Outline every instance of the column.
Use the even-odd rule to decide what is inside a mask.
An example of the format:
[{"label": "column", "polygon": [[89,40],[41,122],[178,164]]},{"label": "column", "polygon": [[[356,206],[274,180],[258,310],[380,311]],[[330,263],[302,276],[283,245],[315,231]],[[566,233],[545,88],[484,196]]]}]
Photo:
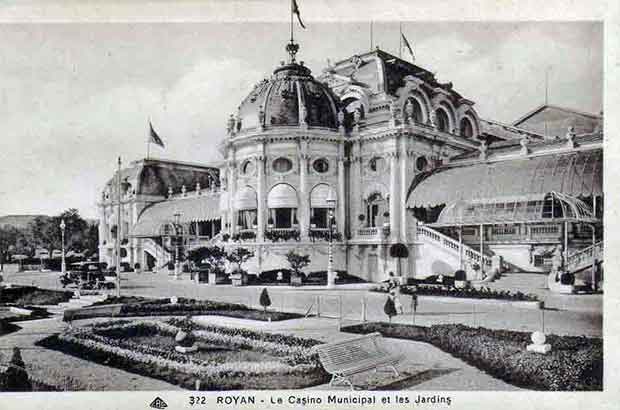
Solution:
[{"label": "column", "polygon": [[232,236],[236,231],[236,227],[237,223],[234,217],[235,214],[234,209],[234,197],[237,191],[236,164],[234,160],[228,162],[229,180],[228,188],[229,190],[229,194],[228,201],[229,199],[228,214],[228,221],[230,225],[230,229],[229,231]]},{"label": "column", "polygon": [[346,207],[345,194],[345,181],[344,162],[344,158],[341,154],[338,158],[338,199],[337,206],[338,204],[337,215],[337,227],[338,231],[342,234],[344,240],[345,230]]},{"label": "column", "polygon": [[303,239],[307,239],[308,235],[310,206],[309,201],[309,196],[307,182],[308,156],[305,149],[302,144],[300,148],[301,152],[299,154],[300,171],[299,194],[300,199],[297,218],[300,225],[300,234]]},{"label": "column", "polygon": [[361,155],[359,143],[355,143],[352,148],[350,168],[350,181],[349,188],[350,186],[349,199],[350,212],[349,219],[349,227],[352,238],[356,235],[357,228],[361,225],[358,217],[360,214],[365,213],[362,209],[362,191],[363,193],[361,178]]},{"label": "column", "polygon": [[390,198],[389,202],[390,224],[390,237],[394,240],[398,240],[400,228],[399,224],[400,192],[398,184],[398,176],[399,172],[398,165],[398,152],[394,152],[389,155],[390,161]]},{"label": "column", "polygon": [[257,236],[257,242],[262,242],[264,239],[264,235],[265,223],[264,219],[265,215],[265,204],[264,181],[264,168],[265,160],[264,156],[260,155],[256,160],[257,174],[257,223],[258,227]]},{"label": "column", "polygon": [[107,239],[107,226],[105,210],[105,206],[102,204],[99,208],[99,213],[98,236],[99,241],[98,245],[99,261],[102,262],[104,261],[104,251],[105,247],[102,242]]},{"label": "column", "polygon": [[[409,240],[408,235],[408,220],[407,203],[406,205],[408,187],[407,184],[407,169],[409,157],[407,154],[406,140],[401,141],[400,164],[400,218],[401,242],[406,244]],[[405,277],[405,272],[403,272],[403,277]]]}]

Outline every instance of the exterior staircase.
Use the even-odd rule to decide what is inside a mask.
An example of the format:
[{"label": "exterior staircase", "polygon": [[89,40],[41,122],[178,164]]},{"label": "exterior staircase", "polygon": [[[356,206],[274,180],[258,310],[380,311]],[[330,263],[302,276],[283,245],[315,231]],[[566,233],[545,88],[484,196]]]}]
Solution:
[{"label": "exterior staircase", "polygon": [[[475,263],[484,268],[484,272],[487,273],[487,278],[478,282],[489,282],[494,279],[494,275],[489,274],[493,268],[493,256],[485,251],[481,252],[471,247],[433,229],[427,226],[417,224],[417,237],[424,245],[439,248],[443,254],[450,255],[452,264],[453,272],[459,268],[459,261],[462,257],[463,262]],[[424,257],[432,257],[428,250],[422,252]],[[449,263],[447,259],[443,261]],[[434,274],[434,271],[429,274]]]},{"label": "exterior staircase", "polygon": [[173,260],[173,255],[172,250],[166,248],[158,244],[155,240],[149,238],[142,241],[143,250],[149,253],[155,258],[156,262],[156,268],[158,268],[166,265],[167,262]]},{"label": "exterior staircase", "polygon": [[593,261],[593,255],[596,264],[602,264],[604,257],[604,241],[599,241],[599,242],[577,251],[570,254],[567,258],[566,264],[567,268],[570,272],[579,272],[583,270],[591,268]]}]

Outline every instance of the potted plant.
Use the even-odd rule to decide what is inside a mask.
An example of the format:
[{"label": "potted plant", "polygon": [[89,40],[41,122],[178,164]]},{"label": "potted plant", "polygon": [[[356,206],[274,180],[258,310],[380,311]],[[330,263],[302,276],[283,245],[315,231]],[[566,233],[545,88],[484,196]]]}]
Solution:
[{"label": "potted plant", "polygon": [[286,254],[287,261],[291,267],[292,272],[290,280],[292,286],[301,286],[302,282],[302,269],[310,264],[310,256],[296,253],[293,249]]},{"label": "potted plant", "polygon": [[247,285],[247,272],[242,269],[242,264],[246,262],[249,259],[254,256],[254,253],[245,248],[240,247],[234,250],[226,255],[226,260],[230,263],[236,265],[236,267],[231,273],[231,279],[233,286],[240,286]]}]

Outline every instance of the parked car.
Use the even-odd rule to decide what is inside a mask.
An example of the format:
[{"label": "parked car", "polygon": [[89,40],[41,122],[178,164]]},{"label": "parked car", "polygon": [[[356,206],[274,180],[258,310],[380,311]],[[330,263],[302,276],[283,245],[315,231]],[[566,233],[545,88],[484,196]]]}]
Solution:
[{"label": "parked car", "polygon": [[104,269],[103,263],[99,262],[78,262],[70,265],[70,269],[65,275],[60,278],[61,284],[65,287],[73,285],[82,289],[111,289],[115,288],[116,276],[114,272],[110,272]]}]

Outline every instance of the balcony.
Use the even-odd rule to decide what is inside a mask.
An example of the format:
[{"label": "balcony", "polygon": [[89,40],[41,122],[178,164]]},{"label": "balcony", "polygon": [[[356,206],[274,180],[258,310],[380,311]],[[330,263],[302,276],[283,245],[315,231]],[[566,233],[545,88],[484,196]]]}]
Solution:
[{"label": "balcony", "polygon": [[380,241],[388,237],[390,233],[390,226],[384,226],[382,227],[370,227],[358,228],[356,233],[357,239],[364,240]]},{"label": "balcony", "polygon": [[300,241],[300,232],[298,228],[270,228],[265,231],[264,237],[266,241],[270,241],[275,242],[281,241],[285,242],[291,240]]}]

